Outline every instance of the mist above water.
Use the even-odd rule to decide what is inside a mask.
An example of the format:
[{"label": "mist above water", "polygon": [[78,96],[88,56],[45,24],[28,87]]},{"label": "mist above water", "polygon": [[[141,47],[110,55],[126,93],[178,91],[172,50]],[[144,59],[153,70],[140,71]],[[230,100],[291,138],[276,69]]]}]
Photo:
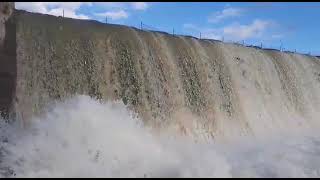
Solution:
[{"label": "mist above water", "polygon": [[260,138],[243,138],[235,139],[234,143],[218,143],[214,141],[205,143],[191,141],[193,139],[176,136],[170,134],[154,135],[149,128],[144,127],[140,120],[120,102],[99,102],[87,96],[78,96],[53,105],[44,116],[34,118],[29,127],[23,128],[18,120],[12,125],[8,125],[1,121],[1,153],[0,172],[2,177],[320,177],[320,141],[316,135],[287,134],[286,136],[273,136]]}]

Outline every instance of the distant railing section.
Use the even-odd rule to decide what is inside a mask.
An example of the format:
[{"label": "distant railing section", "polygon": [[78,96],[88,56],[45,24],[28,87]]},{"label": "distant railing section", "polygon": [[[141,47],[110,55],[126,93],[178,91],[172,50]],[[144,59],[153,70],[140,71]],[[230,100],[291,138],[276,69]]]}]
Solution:
[{"label": "distant railing section", "polygon": [[141,21],[138,25],[126,25],[145,31],[154,32],[158,32],[167,34],[175,36],[182,36],[199,39],[204,40],[219,42],[230,43],[235,44],[240,46],[240,45],[257,49],[270,50],[279,51],[287,53],[293,53],[305,55],[309,56],[313,56],[319,58],[320,58],[320,54],[313,54],[309,51],[305,52],[301,51],[297,51],[296,49],[292,50],[285,48],[284,43],[280,40],[280,44],[274,45],[267,45],[262,43],[256,44],[252,44],[248,43],[243,40],[239,41],[228,40],[223,37],[220,39],[213,39],[207,38],[206,34],[201,33],[203,32],[198,31],[198,35],[181,33],[177,33],[173,27],[171,31],[160,29],[160,28],[149,25]]}]

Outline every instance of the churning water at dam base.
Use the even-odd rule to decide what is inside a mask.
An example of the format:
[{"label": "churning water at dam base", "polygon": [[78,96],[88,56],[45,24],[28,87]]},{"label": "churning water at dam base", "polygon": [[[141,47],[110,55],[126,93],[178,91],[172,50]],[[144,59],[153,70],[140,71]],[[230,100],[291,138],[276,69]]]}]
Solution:
[{"label": "churning water at dam base", "polygon": [[20,121],[15,121],[10,126],[1,121],[1,152],[0,173],[2,177],[320,177],[320,142],[318,134],[311,132],[303,134],[271,134],[266,137],[249,137],[235,138],[233,142],[224,143],[213,140],[206,142],[196,142],[187,137],[177,136],[167,133],[155,135],[152,130],[144,126],[141,120],[120,101],[103,103],[86,96],[76,96],[76,97],[54,104],[45,115],[34,119],[30,125],[23,128]]}]

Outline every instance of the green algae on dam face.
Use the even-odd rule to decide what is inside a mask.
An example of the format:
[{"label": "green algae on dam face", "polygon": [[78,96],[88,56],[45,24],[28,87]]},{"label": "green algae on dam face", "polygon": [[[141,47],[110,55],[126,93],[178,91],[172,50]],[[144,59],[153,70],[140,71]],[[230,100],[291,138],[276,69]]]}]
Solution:
[{"label": "green algae on dam face", "polygon": [[196,59],[191,50],[185,42],[181,39],[177,37],[167,37],[166,40],[170,43],[168,43],[173,51],[172,53],[175,57],[175,61],[177,65],[179,72],[180,78],[181,78],[184,91],[186,97],[187,103],[186,105],[193,111],[199,114],[205,105],[205,99],[203,96],[200,78],[199,77],[199,70],[198,70],[195,62],[194,62]]},{"label": "green algae on dam face", "polygon": [[56,23],[49,23],[54,20],[51,16],[47,22],[44,18],[31,16],[28,14],[20,14],[21,12],[17,14],[17,31],[19,43],[17,47],[19,54],[19,58],[24,60],[19,62],[23,68],[21,72],[20,78],[27,79],[27,81],[22,81],[20,88],[24,89],[24,93],[18,99],[23,99],[25,95],[34,99],[32,112],[39,112],[41,107],[53,99],[60,100],[75,94],[87,94],[98,99],[102,98],[99,88],[101,81],[101,71],[103,67],[100,64],[102,60],[95,55],[96,43],[95,36],[91,36],[85,31],[78,31],[71,25],[63,21]]},{"label": "green algae on dam face", "polygon": [[171,109],[169,108],[171,103],[169,98],[170,94],[169,84],[170,74],[170,66],[167,64],[168,60],[165,53],[161,42],[159,37],[155,37],[152,33],[138,32],[134,31],[138,41],[138,46],[141,47],[140,64],[141,71],[142,75],[142,80],[143,84],[147,84],[147,86],[144,86],[144,91],[142,90],[145,95],[146,103],[154,118],[160,118],[166,116],[163,114],[169,114]]},{"label": "green algae on dam face", "polygon": [[122,42],[119,38],[119,42],[116,43],[114,48],[116,49],[116,63],[115,65],[117,70],[121,88],[120,96],[125,104],[129,104],[136,105],[139,103],[141,103],[139,97],[139,93],[141,89],[141,85],[138,78],[138,74],[136,68],[136,64],[134,61],[133,53],[130,50],[128,43],[124,42]]},{"label": "green algae on dam face", "polygon": [[268,52],[268,54],[271,58],[280,79],[283,90],[285,93],[290,102],[298,112],[304,113],[305,110],[302,104],[303,100],[304,101],[300,91],[298,90],[297,83],[296,79],[297,79],[290,68],[290,65],[282,55],[278,53],[272,53]]},{"label": "green algae on dam face", "polygon": [[212,100],[215,101],[210,103],[212,104],[218,104],[220,109],[224,112],[226,112],[229,117],[231,117],[236,114],[235,113],[236,103],[234,95],[234,91],[232,85],[231,77],[231,73],[229,67],[226,65],[225,58],[222,53],[223,52],[221,48],[216,44],[212,42],[202,42],[200,47],[204,48],[205,52],[208,57],[208,67],[209,67],[211,71],[210,72],[209,78],[212,82],[215,85],[213,90],[211,91],[222,92],[220,93],[215,93],[220,95],[220,99],[217,102],[217,98]]},{"label": "green algae on dam face", "polygon": [[187,56],[180,56],[178,59],[178,64],[180,65],[181,69],[181,74],[183,81],[184,90],[185,90],[188,102],[188,106],[189,105],[194,109],[199,112],[201,107],[204,106],[204,99],[201,95],[201,86],[198,75],[198,72],[196,71],[194,62],[192,62],[190,56],[186,55]]}]

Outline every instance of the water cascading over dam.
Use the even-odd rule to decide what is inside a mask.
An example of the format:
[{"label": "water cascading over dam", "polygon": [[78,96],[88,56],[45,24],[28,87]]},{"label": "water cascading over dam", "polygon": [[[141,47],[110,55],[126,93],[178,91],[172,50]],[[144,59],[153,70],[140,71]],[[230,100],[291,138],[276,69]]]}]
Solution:
[{"label": "water cascading over dam", "polygon": [[26,125],[29,119],[46,111],[46,107],[50,102],[63,100],[78,94],[88,95],[103,101],[120,100],[139,115],[145,124],[156,129],[170,129],[186,135],[205,138],[228,137],[247,135],[257,136],[274,132],[302,131],[320,127],[320,59],[312,56],[268,50],[211,40],[206,40],[189,37],[177,36],[159,32],[150,32],[119,25],[105,24],[88,20],[78,20],[26,12],[21,10],[14,10],[1,21],[1,29],[5,30],[5,39],[0,52],[0,98],[3,111],[23,120]]}]

